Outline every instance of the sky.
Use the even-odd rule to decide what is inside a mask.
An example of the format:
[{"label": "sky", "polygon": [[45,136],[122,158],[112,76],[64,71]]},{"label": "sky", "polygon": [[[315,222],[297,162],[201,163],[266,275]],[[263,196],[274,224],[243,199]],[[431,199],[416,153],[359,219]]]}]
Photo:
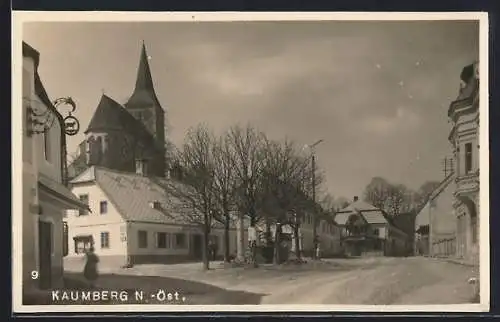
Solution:
[{"label": "sky", "polygon": [[182,142],[187,129],[200,123],[206,123],[217,132],[225,131],[230,125],[251,123],[272,138],[281,139],[286,136],[301,145],[324,140],[316,149],[318,165],[326,174],[326,190],[336,197],[362,196],[364,188],[375,175],[415,189],[428,180],[442,180],[444,176],[442,158],[451,155],[451,146],[447,139],[451,126],[447,117],[448,106],[458,95],[461,69],[479,58],[479,23],[470,21],[309,21],[256,22],[32,22],[24,24],[23,39],[40,52],[39,74],[50,98],[72,96],[78,107],[74,115],[80,120],[81,130],[78,135],[68,138],[68,151],[75,151],[103,93],[123,104],[133,92],[142,42],[145,42],[157,95],[166,113],[170,129],[169,136],[175,145]]}]

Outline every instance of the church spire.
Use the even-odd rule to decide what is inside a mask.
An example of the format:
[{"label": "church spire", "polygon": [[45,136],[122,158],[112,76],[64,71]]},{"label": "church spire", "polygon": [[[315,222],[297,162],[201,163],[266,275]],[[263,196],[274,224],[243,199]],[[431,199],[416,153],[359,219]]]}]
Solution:
[{"label": "church spire", "polygon": [[154,88],[151,72],[149,64],[149,58],[150,58],[147,54],[146,47],[144,41],[142,43],[142,47],[137,74],[136,82],[133,94],[131,96],[125,106],[130,109],[150,107],[154,105],[159,105]]},{"label": "church spire", "polygon": [[145,90],[154,92],[154,90],[152,78],[149,63],[149,57],[147,54],[145,44],[143,40],[142,44],[142,48],[139,65],[137,75],[136,83],[135,87],[135,91],[140,90]]}]

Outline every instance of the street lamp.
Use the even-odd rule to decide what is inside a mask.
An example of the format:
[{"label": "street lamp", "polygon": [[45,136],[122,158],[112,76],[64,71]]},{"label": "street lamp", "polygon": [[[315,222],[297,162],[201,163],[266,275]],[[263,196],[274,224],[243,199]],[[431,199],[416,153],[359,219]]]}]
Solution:
[{"label": "street lamp", "polygon": [[314,247],[312,258],[316,260],[316,249],[318,244],[317,231],[317,223],[316,200],[316,164],[315,147],[325,140],[321,139],[310,145],[305,145],[303,149],[309,149],[311,154],[311,168],[312,186],[312,199],[314,207],[313,210],[314,211],[312,221],[313,230],[312,228],[313,239],[313,243]]}]

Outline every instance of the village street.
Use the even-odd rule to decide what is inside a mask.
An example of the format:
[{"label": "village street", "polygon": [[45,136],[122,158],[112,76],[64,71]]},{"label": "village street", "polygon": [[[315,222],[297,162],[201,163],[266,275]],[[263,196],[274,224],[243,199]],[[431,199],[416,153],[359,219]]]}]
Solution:
[{"label": "village street", "polygon": [[[368,304],[378,305],[401,304],[448,304],[471,303],[474,289],[467,282],[470,277],[477,277],[477,270],[470,267],[440,260],[419,257],[399,258],[376,257],[360,259],[327,259],[315,263],[311,262],[301,265],[262,266],[257,269],[231,268],[224,268],[220,262],[211,263],[211,271],[201,271],[201,263],[165,265],[141,265],[128,269],[111,269],[101,268],[102,277],[98,284],[102,288],[154,289],[166,284],[172,292],[176,291],[186,298],[185,304]],[[80,271],[80,267],[73,266],[65,268],[74,272]]]}]

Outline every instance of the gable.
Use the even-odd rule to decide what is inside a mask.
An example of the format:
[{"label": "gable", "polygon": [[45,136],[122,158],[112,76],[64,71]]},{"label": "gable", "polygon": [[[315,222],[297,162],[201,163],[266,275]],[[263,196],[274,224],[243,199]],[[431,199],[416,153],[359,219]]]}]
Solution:
[{"label": "gable", "polygon": [[[91,212],[84,216],[80,216],[78,211],[71,210],[67,212],[68,215],[66,219],[69,226],[90,226],[110,224],[114,224],[124,221],[119,209],[119,205],[116,205],[109,197],[95,182],[89,181],[72,187],[71,191],[78,198],[82,195],[88,195],[89,207]],[[106,202],[106,212],[102,213],[100,212],[101,202]]]},{"label": "gable", "polygon": [[80,174],[75,178],[70,181],[71,184],[76,184],[86,182],[95,181],[95,167],[90,167]]}]

